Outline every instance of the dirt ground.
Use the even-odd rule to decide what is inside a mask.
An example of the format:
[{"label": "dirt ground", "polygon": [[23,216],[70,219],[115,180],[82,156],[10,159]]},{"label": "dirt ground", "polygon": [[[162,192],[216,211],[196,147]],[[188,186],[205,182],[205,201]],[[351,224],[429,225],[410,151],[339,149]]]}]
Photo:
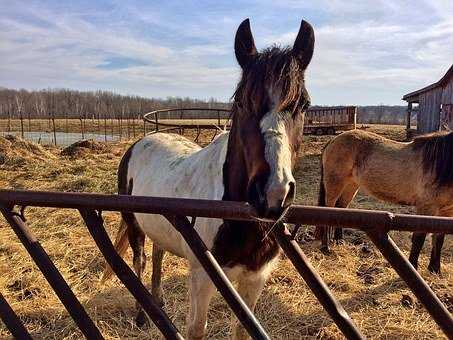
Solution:
[{"label": "dirt ground", "polygon": [[[320,244],[306,241],[305,235],[314,229],[307,225],[298,236],[302,247],[312,263],[367,337],[375,339],[439,339],[445,337],[410,291],[361,232],[349,232],[345,243],[333,247],[333,253],[327,256],[318,250]],[[102,257],[77,213],[71,210],[27,208],[26,212],[27,222],[103,334],[107,339],[156,339],[162,337],[153,325],[140,329],[134,325],[135,307],[133,298],[116,278],[101,287],[98,283],[103,264]],[[17,139],[0,138],[0,188],[112,193],[116,192],[116,168],[125,149],[132,141],[106,144],[102,143],[83,144],[79,149],[62,150],[54,147],[43,147]],[[82,335],[59,301],[10,228],[0,218],[0,291],[19,315],[32,335],[39,339],[80,339]],[[266,286],[257,306],[256,315],[272,339],[338,339],[342,335],[287,259],[282,258]],[[188,309],[186,280],[187,274],[187,261],[168,254],[164,260],[163,286],[165,293],[165,310],[179,329],[185,334],[185,320]],[[332,136],[306,136],[303,156],[296,170],[298,204],[316,205],[319,180],[319,163],[321,148]],[[453,239],[447,236],[442,257],[442,276],[432,275],[426,270],[430,248],[429,239],[421,256],[420,273],[453,313]],[[230,335],[231,311],[218,293],[210,305],[207,339],[225,339]],[[352,207],[412,213],[412,208],[384,204],[359,193]],[[397,140],[404,140],[403,126],[370,126],[371,130]],[[410,234],[395,232],[391,235],[407,255],[410,246]],[[118,214],[104,213],[107,229],[111,237],[117,229]],[[0,338],[10,338],[4,325],[0,323]],[[213,131],[201,135],[201,140],[204,144],[211,139]],[[151,272],[148,265],[143,280],[149,285]],[[185,131],[190,138],[195,138],[195,131]],[[146,253],[150,253],[149,242]]]}]

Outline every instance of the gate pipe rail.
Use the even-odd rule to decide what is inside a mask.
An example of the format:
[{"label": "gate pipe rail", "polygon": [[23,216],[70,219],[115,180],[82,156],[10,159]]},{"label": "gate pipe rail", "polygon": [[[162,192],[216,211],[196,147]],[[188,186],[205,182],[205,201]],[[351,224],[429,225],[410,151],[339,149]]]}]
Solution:
[{"label": "gate pipe rail", "polygon": [[166,215],[167,220],[179,231],[189,246],[196,256],[198,260],[221,294],[239,320],[253,339],[260,340],[266,340],[270,339],[266,332],[237,292],[212,254],[206,246],[199,235],[193,228],[186,216]]},{"label": "gate pipe rail", "polygon": [[365,339],[365,337],[358,328],[339,302],[335,298],[328,287],[310,263],[307,257],[294,239],[291,234],[283,223],[279,223],[271,230],[280,246],[309,287],[324,308],[332,318],[347,339]]},{"label": "gate pipe rail", "polygon": [[87,339],[103,340],[104,339],[100,332],[88,315],[83,307],[74,294],[69,286],[53,263],[48,255],[37,240],[35,236],[25,224],[23,220],[12,211],[5,206],[0,205],[1,212],[34,261],[61,301],[79,328]]},{"label": "gate pipe rail", "polygon": [[[284,218],[289,223],[341,226],[364,230],[377,247],[422,303],[447,336],[453,339],[453,317],[412,266],[387,234],[389,230],[429,232],[453,234],[453,218],[396,214],[380,211],[336,208],[291,206]],[[251,206],[245,203],[220,201],[133,196],[42,192],[0,190],[0,203],[9,207],[13,205],[70,208],[82,210],[88,205],[90,209],[103,210],[138,212],[156,214],[167,216],[191,216],[273,222],[272,220],[260,219]],[[354,329],[354,323],[350,324],[346,313],[323,284],[319,276],[307,266],[308,262],[294,244],[286,244],[290,235],[280,228],[273,232],[283,249],[288,251],[290,259],[307,282],[314,280],[316,286],[310,286],[320,301],[342,330],[348,337],[360,339],[362,335]],[[187,232],[190,225],[181,228]]]},{"label": "gate pipe rail", "polygon": [[446,307],[435,294],[417,271],[407,259],[395,243],[388,234],[376,231],[366,231],[368,236],[386,259],[414,293],[420,301],[426,308],[435,321],[445,333],[449,339],[453,339],[453,318]]},{"label": "gate pipe rail", "polygon": [[9,305],[5,298],[0,293],[0,317],[4,323],[8,328],[15,339],[30,340],[33,338],[31,336],[19,318]]},{"label": "gate pipe rail", "polygon": [[103,225],[103,219],[101,215],[94,210],[86,209],[80,209],[80,213],[87,226],[89,231],[107,262],[120,280],[132,294],[141,305],[156,326],[167,339],[176,340],[182,340],[184,339],[167,315],[158,305],[153,297],[142,283],[138,279],[135,274],[119,255],[114,248],[106,231]]},{"label": "gate pipe rail", "polygon": [[[12,203],[25,206],[84,209],[88,206],[93,210],[110,211],[119,211],[168,215],[179,215],[239,220],[270,222],[275,221],[260,218],[252,206],[243,202],[216,201],[199,199],[173,198],[141,196],[95,194],[87,193],[71,193],[36,191],[26,191],[0,190],[0,205],[8,205]],[[338,226],[368,231],[375,230],[386,231],[393,230],[419,232],[453,234],[453,218],[416,215],[394,214],[383,211],[292,205],[285,216],[286,223],[315,225]]]}]

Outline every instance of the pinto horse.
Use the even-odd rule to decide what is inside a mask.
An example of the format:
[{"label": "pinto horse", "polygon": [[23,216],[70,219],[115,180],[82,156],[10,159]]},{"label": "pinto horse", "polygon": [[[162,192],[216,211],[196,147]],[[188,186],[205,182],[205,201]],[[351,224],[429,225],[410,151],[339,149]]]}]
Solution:
[{"label": "pinto horse", "polygon": [[[331,140],[326,146],[322,154],[321,177],[319,200],[319,205],[324,206],[343,208],[348,207],[360,187],[368,194],[386,202],[414,206],[418,214],[453,217],[453,132],[447,133],[435,133],[417,137],[411,142],[404,143],[391,140],[373,133],[356,130],[343,133]],[[433,234],[431,257],[428,268],[431,272],[440,273],[440,263],[441,251],[444,241],[445,234]],[[414,232],[412,236],[412,245],[409,259],[413,266],[417,269],[419,255],[426,237],[426,233]],[[322,247],[328,250],[331,228],[318,227],[317,234],[322,240]],[[342,239],[342,228],[335,228],[334,239],[338,240]]]},{"label": "pinto horse", "polygon": [[[314,47],[314,31],[310,24],[303,20],[292,48],[271,47],[258,52],[251,32],[249,19],[240,24],[235,37],[235,55],[243,73],[233,97],[231,130],[219,136],[207,146],[203,148],[179,135],[159,133],[147,136],[135,143],[123,156],[118,172],[118,189],[120,194],[239,201],[246,201],[255,207],[260,215],[272,217],[281,214],[284,209],[293,202],[295,194],[295,182],[292,172],[301,143],[303,128],[304,114],[311,101],[305,86],[304,73],[312,58]],[[153,253],[152,293],[162,304],[161,265],[165,250],[188,259],[190,266],[189,285],[190,311],[187,321],[188,336],[191,340],[204,338],[209,303],[215,291],[215,287],[182,237],[164,217],[158,215],[122,213],[122,222],[115,241],[115,247],[119,254],[124,255],[129,243],[133,251],[133,266],[139,279],[144,269],[146,260],[144,249],[145,234],[153,241]],[[237,281],[239,293],[252,311],[279,253],[279,248],[273,236],[265,236],[265,226],[259,223],[216,219],[197,218],[195,228],[206,245],[210,249],[230,280]],[[238,324],[234,331],[234,339],[248,338],[244,328]],[[142,324],[145,320],[144,314],[138,305],[137,323]],[[103,281],[111,275],[111,269],[105,268]]]}]

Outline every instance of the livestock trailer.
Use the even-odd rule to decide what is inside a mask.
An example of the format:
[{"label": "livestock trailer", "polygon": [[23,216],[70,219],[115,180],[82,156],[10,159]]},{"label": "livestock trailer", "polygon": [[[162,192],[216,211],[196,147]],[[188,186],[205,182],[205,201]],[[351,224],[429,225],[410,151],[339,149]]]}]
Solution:
[{"label": "livestock trailer", "polygon": [[314,107],[308,109],[305,116],[304,133],[309,134],[323,135],[327,134],[332,135],[337,132],[351,130],[356,128],[357,107],[353,106],[339,106],[335,107]]}]

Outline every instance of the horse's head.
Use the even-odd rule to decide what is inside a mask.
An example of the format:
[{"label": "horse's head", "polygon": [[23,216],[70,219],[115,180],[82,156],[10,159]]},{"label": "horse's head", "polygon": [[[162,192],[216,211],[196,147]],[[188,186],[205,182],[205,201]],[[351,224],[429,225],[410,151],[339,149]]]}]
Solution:
[{"label": "horse's head", "polygon": [[312,58],[314,46],[314,31],[309,23],[302,21],[296,40],[292,48],[280,48],[274,46],[258,52],[255,46],[248,19],[241,23],[237,31],[235,41],[235,52],[237,60],[242,69],[242,76],[234,95],[233,110],[233,120],[224,174],[226,187],[225,198],[233,200],[246,200],[254,206],[260,214],[268,216],[277,215],[295,199],[295,182],[292,171],[302,138],[304,114],[310,103],[310,98],[305,87],[304,72]]}]

